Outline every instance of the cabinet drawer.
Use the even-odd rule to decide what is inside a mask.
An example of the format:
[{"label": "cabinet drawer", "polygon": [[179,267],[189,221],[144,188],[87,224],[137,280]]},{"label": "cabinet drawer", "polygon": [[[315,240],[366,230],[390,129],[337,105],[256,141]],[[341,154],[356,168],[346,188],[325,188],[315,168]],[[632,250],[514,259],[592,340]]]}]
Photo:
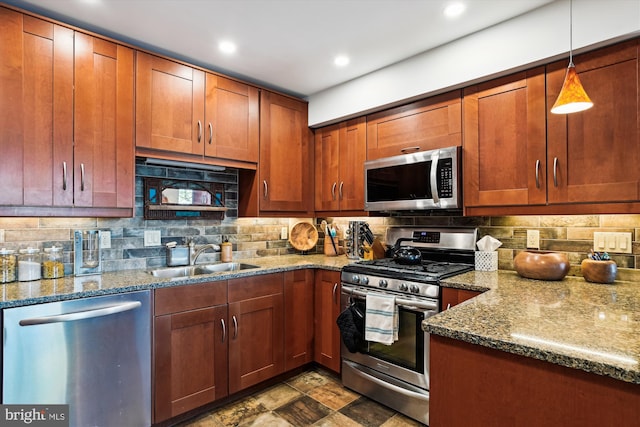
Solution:
[{"label": "cabinet drawer", "polygon": [[155,308],[154,315],[159,316],[165,314],[197,309],[219,305],[227,303],[227,281],[223,281],[214,282],[158,289],[155,292]]},{"label": "cabinet drawer", "polygon": [[274,274],[260,275],[237,279],[232,279],[228,281],[228,302],[231,303],[264,296],[283,293],[283,273],[276,273]]}]

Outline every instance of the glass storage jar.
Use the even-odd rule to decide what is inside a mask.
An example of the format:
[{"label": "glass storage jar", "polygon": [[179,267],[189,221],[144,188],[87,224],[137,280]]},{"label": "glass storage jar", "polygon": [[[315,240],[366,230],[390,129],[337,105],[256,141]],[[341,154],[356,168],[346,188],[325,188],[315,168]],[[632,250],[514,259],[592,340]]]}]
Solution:
[{"label": "glass storage jar", "polygon": [[43,255],[42,268],[42,279],[53,279],[60,278],[64,276],[64,265],[62,261],[62,248],[54,246],[52,247],[44,249],[45,254]]},{"label": "glass storage jar", "polygon": [[18,258],[18,281],[26,281],[41,280],[41,258],[40,251],[36,248],[29,248],[25,249],[21,249]]},{"label": "glass storage jar", "polygon": [[15,251],[4,248],[0,249],[0,283],[7,283],[12,282],[17,280],[17,262],[15,254]]}]

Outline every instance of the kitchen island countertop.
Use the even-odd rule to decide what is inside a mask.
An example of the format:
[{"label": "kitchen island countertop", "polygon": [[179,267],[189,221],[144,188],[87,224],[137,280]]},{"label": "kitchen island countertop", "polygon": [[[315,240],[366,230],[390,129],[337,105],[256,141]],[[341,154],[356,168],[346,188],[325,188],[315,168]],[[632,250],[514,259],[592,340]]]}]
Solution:
[{"label": "kitchen island countertop", "polygon": [[238,261],[256,265],[261,268],[236,271],[223,272],[172,279],[155,277],[149,274],[144,270],[128,270],[104,273],[99,275],[85,276],[69,276],[58,279],[42,280],[26,282],[13,282],[0,285],[1,294],[0,303],[0,309],[35,304],[136,291],[230,279],[265,274],[308,268],[319,268],[340,271],[342,267],[352,261],[345,256],[329,257],[322,255],[288,255],[284,256],[244,259]]},{"label": "kitchen island countertop", "polygon": [[443,280],[443,285],[448,287],[486,292],[424,321],[423,329],[429,333],[593,373],[640,385],[640,284],[620,281],[610,285],[588,283],[582,277],[567,277],[561,281],[541,281],[522,278],[512,271],[481,272],[474,271]]}]

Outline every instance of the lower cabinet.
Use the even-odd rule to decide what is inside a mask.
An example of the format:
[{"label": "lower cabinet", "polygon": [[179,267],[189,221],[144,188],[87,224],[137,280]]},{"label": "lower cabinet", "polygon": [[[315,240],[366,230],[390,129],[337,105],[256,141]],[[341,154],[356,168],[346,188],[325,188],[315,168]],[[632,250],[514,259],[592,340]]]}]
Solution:
[{"label": "lower cabinet", "polygon": [[247,277],[228,281],[229,315],[229,394],[234,393],[284,372],[283,283],[283,273]]},{"label": "lower cabinet", "polygon": [[314,361],[327,368],[338,373],[340,372],[340,333],[336,323],[336,319],[340,313],[340,271],[317,270],[315,274],[315,285],[314,306],[315,316],[314,339]]},{"label": "lower cabinet", "polygon": [[468,290],[451,288],[443,287],[441,299],[442,303],[442,310],[448,309],[469,299],[470,299],[482,293],[480,292]]},{"label": "lower cabinet", "polygon": [[284,272],[284,308],[285,354],[285,372],[309,363],[313,360],[314,316],[314,271],[309,269]]},{"label": "lower cabinet", "polygon": [[228,336],[226,324],[227,314],[227,281],[216,282],[159,289],[155,291],[154,337],[153,344],[154,356],[154,423],[158,423],[228,395],[227,350]]}]

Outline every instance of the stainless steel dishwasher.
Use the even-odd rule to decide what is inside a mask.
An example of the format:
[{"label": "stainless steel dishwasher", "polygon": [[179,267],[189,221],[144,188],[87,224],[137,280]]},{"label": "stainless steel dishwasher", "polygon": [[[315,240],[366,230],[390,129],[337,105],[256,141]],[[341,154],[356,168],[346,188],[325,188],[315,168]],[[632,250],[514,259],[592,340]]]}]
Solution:
[{"label": "stainless steel dishwasher", "polygon": [[3,389],[2,400],[4,404],[69,404],[69,416],[70,426],[84,427],[91,426],[145,426],[151,426],[151,334],[150,291],[137,292],[13,308],[3,310]]}]

